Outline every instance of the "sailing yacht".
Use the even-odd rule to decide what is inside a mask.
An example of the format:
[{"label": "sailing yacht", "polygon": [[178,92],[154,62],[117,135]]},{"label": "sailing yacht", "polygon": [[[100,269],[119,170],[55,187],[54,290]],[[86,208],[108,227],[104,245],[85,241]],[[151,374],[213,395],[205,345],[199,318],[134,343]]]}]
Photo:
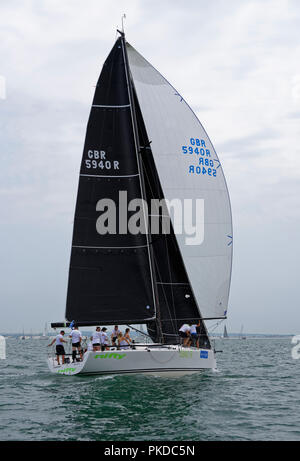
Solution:
[{"label": "sailing yacht", "polygon": [[6,338],[4,336],[0,335],[0,360],[5,360],[6,358]]},{"label": "sailing yacht", "polygon": [[241,339],[245,340],[246,338],[246,337],[243,333],[243,328],[244,328],[242,324],[239,336],[239,339]]},{"label": "sailing yacht", "polygon": [[[215,351],[208,335],[206,320],[226,319],[231,275],[232,255],[232,222],[229,195],[221,163],[207,134],[194,113],[179,93],[151,64],[126,41],[124,31],[120,33],[104,64],[96,87],[88,122],[80,171],[71,250],[65,320],[51,324],[52,328],[70,327],[71,321],[80,327],[103,325],[145,325],[151,343],[133,345],[123,351],[111,346],[105,351],[86,351],[82,360],[71,364],[57,365],[54,354],[47,359],[51,372],[60,374],[147,373],[170,375],[189,374],[216,367]],[[196,224],[202,231],[202,237],[193,240],[190,229],[180,228],[178,216],[172,213],[172,207],[157,206],[161,203],[199,205],[203,213],[196,216]],[[198,325],[198,347],[183,347],[178,333],[183,324]],[[159,230],[150,228],[149,223],[153,217],[157,219]],[[126,222],[121,212],[125,202],[128,204]],[[140,228],[139,232],[127,231],[133,223]],[[169,229],[163,226],[169,221]],[[116,212],[111,220],[112,211]]]},{"label": "sailing yacht", "polygon": [[44,340],[48,340],[49,339],[48,332],[47,323],[45,323],[44,330],[42,336],[40,338]]},{"label": "sailing yacht", "polygon": [[228,338],[229,337],[228,334],[227,330],[226,325],[224,327],[223,338]]}]

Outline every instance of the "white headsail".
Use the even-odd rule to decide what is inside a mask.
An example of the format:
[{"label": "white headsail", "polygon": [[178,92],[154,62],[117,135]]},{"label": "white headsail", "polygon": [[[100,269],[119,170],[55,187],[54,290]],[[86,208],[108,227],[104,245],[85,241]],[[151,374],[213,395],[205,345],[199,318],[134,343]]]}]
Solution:
[{"label": "white headsail", "polygon": [[232,222],[229,196],[221,164],[213,146],[207,134],[195,114],[181,96],[156,69],[139,54],[131,45],[127,44],[127,49],[131,73],[149,139],[151,143],[151,148],[163,191],[166,200],[181,199],[204,200],[204,241],[196,244],[188,244],[189,235],[185,232],[176,235],[188,275],[202,316],[207,317],[224,317],[227,313],[232,261]]}]

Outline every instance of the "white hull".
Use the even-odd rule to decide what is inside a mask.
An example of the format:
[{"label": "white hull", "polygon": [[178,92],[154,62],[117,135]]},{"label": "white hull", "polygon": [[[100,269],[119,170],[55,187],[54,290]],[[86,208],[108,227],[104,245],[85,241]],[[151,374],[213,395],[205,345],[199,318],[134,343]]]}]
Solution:
[{"label": "white hull", "polygon": [[82,362],[69,363],[62,365],[58,365],[54,357],[48,358],[48,365],[52,373],[68,375],[85,374],[128,374],[141,373],[166,376],[178,376],[200,372],[201,370],[217,368],[213,350],[186,348],[182,348],[177,346],[163,347],[156,347],[146,346],[138,349],[99,351],[95,352],[89,351],[85,353]]}]

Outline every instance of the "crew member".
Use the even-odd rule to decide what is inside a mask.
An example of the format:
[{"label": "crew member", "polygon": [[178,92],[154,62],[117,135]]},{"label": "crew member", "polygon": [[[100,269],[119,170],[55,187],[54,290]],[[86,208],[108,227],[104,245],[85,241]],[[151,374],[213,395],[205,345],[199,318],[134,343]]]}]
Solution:
[{"label": "crew member", "polygon": [[80,355],[80,359],[82,360],[82,347],[81,349],[82,333],[78,330],[78,326],[75,325],[69,336],[71,339],[72,337],[72,358],[73,364],[76,360],[76,353],[78,349],[78,351]]},{"label": "crew member", "polygon": [[59,357],[61,354],[62,358],[62,364],[66,363],[65,362],[65,350],[63,344],[68,342],[63,339],[65,333],[64,330],[61,330],[60,332],[53,340],[49,345],[48,343],[48,347],[52,346],[54,343],[55,341],[56,345],[56,353],[58,365],[60,365],[60,362]]},{"label": "crew member", "polygon": [[188,346],[188,344],[190,341],[190,330],[191,324],[187,325],[188,324],[183,324],[179,330],[179,334],[182,339],[183,337],[183,346]]},{"label": "crew member", "polygon": [[102,351],[107,350],[109,350],[108,344],[109,345],[108,341],[108,337],[106,332],[107,330],[107,328],[105,327],[103,327],[100,334],[101,338],[101,349]]},{"label": "crew member", "polygon": [[101,331],[100,327],[96,327],[96,331],[93,333],[92,338],[93,351],[100,351],[101,347]]},{"label": "crew member", "polygon": [[116,342],[118,337],[118,335],[120,332],[120,330],[119,330],[117,325],[115,325],[113,331],[111,335],[112,346],[116,346]]}]

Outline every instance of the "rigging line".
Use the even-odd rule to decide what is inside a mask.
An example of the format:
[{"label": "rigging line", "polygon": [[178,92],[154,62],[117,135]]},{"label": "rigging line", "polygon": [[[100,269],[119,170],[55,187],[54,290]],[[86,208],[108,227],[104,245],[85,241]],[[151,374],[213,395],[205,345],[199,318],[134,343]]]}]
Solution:
[{"label": "rigging line", "polygon": [[150,338],[151,340],[151,336],[144,332],[135,328],[135,327],[130,326],[132,325],[127,324],[127,326],[136,331]]},{"label": "rigging line", "polygon": [[172,360],[177,353],[179,351],[175,350],[174,351],[174,352],[171,357],[168,357],[167,360],[161,361],[157,359],[151,350],[152,349],[148,349],[149,352],[152,357],[152,359],[158,363],[163,364],[164,364]]},{"label": "rigging line", "polygon": [[[171,320],[173,315],[175,318],[175,300],[174,291],[171,285],[171,289],[172,305],[169,304],[168,298],[166,292],[165,287],[162,286],[163,295],[164,297],[167,309],[170,318]],[[168,265],[169,278],[172,282],[171,268],[167,238],[166,234],[160,234],[160,238],[164,238],[164,244],[166,249]],[[150,177],[147,170],[143,156],[142,158],[142,165],[146,178],[148,187],[149,187],[152,197],[155,198],[154,192],[151,183]],[[157,171],[156,170],[156,174],[153,174],[156,188],[159,195],[161,188]],[[176,331],[177,326],[175,321],[172,320],[170,321],[173,331]],[[156,269],[160,277],[160,281],[162,278],[157,261],[154,254],[156,262]],[[155,165],[153,157],[152,150],[151,151],[153,162],[155,168]],[[155,240],[151,240],[153,245],[158,238]],[[171,219],[170,222],[171,225]],[[170,220],[170,215],[169,218]]]},{"label": "rigging line", "polygon": [[[124,64],[127,86],[129,101],[130,105],[131,105],[130,110],[132,123],[132,127],[134,139],[136,155],[136,159],[139,173],[141,174],[141,167],[139,158],[138,154],[139,150],[138,145],[138,141],[137,137],[138,133],[136,133],[137,129],[136,115],[134,111],[133,102],[134,96],[132,87],[133,83],[130,82],[129,65],[125,47],[124,31],[121,40],[122,48]],[[146,239],[148,246],[148,255],[150,272],[151,278],[152,292],[153,300],[155,308],[155,314],[156,318],[160,315],[158,309],[158,305],[157,292],[155,291],[153,271],[151,257],[151,255],[153,259],[152,251],[150,255],[149,237],[148,230],[148,225],[147,228]],[[140,174],[139,179],[142,198],[144,198],[143,184],[141,175]],[[146,218],[146,214],[145,209],[144,202],[142,200],[144,221],[147,226]]]},{"label": "rigging line", "polygon": [[[146,130],[141,121],[138,125],[139,129],[139,133],[142,139],[143,144],[146,145],[150,152],[151,157],[148,157],[144,159],[142,155],[140,157],[146,183],[150,192],[147,197],[148,201],[151,197],[155,199],[154,189],[156,189],[156,195],[161,197],[161,188],[158,175],[152,153],[149,140],[148,139]],[[175,309],[174,298],[173,301],[173,311],[169,302],[165,287],[161,286],[162,295],[162,299],[164,299],[168,314],[170,318],[175,317]],[[162,280],[162,277],[159,268],[158,260],[156,257],[154,251],[153,256],[155,263],[155,269],[159,279]],[[165,238],[163,243],[166,248],[167,256],[168,258],[168,249],[166,241],[167,239],[166,235],[161,234],[157,239],[152,239],[152,246],[160,238]],[[172,331],[176,331],[176,325],[173,320],[170,320]],[[151,158],[151,164],[148,164],[148,170],[146,166],[146,161]],[[152,213],[152,208],[150,213],[148,213],[148,220]],[[171,274],[169,269],[169,277],[171,281]],[[163,217],[159,214],[156,216]],[[158,208],[157,213],[160,213]],[[173,298],[172,291],[171,293]],[[140,110],[139,105],[138,108]],[[167,216],[169,219],[171,218]],[[163,331],[163,335],[165,334]]]},{"label": "rigging line", "polygon": [[[172,284],[172,279],[171,268],[169,252],[167,241],[166,242],[167,260],[168,267],[169,271],[169,278]],[[172,297],[173,307],[174,313],[175,311],[175,299],[173,285],[171,285],[171,293]],[[165,239],[166,241],[166,236]]]},{"label": "rigging line", "polygon": [[[173,309],[171,307],[169,303],[165,288],[162,286],[163,297],[164,297],[167,309],[170,319],[171,319],[174,314],[175,317],[175,304],[173,290],[171,290]],[[150,195],[155,198],[154,192],[151,183],[150,177],[147,170],[143,157],[141,157],[143,171],[146,178],[147,184],[150,191]],[[155,185],[159,196],[160,189],[161,189],[160,185],[157,170],[155,175],[154,173],[154,182],[155,180],[154,187]],[[156,263],[156,271],[161,281],[162,277],[159,268],[158,261],[154,253],[153,257]],[[164,242],[166,249],[167,257],[169,261],[169,257],[168,246],[166,240],[166,235],[161,233],[160,238],[164,238]],[[172,319],[170,323],[171,323],[173,331],[176,331],[176,325]],[[171,281],[170,262],[168,265],[169,273],[169,277]],[[156,240],[152,240],[152,246],[153,244],[158,238]],[[151,149],[152,158],[154,163],[153,155]],[[140,132],[144,131],[140,127]],[[155,168],[155,163],[154,166]]]},{"label": "rigging line", "polygon": [[[165,300],[167,311],[169,315],[169,319],[166,321],[170,321],[171,324],[174,331],[176,331],[176,322],[174,326],[174,323],[176,320],[175,318],[176,314],[174,304],[173,305],[173,311],[171,306],[169,303],[165,288],[162,284],[161,287],[161,288],[163,296]],[[157,263],[157,259],[155,258],[157,269],[156,268],[159,277],[162,279],[158,264]],[[162,322],[166,320],[161,320]],[[173,317],[174,315],[174,319]]]},{"label": "rigging line", "polygon": [[[169,249],[168,247],[166,234],[163,234],[162,237],[164,237],[167,256],[167,262],[168,266],[169,278],[172,281],[171,269]],[[152,194],[152,197],[155,198],[151,184],[150,178],[145,167],[145,163],[143,158],[141,155],[143,169],[146,173],[146,177]],[[162,191],[161,184],[160,186],[158,174],[156,170],[156,176],[154,173],[154,179],[156,187],[158,192]],[[173,286],[171,286],[171,292],[173,312],[175,313],[175,298]],[[168,311],[170,315],[170,307],[164,290],[163,289],[165,297],[168,310]],[[171,322],[173,330],[176,331],[176,326]],[[185,266],[182,260],[182,255],[180,258],[183,264],[185,273],[186,273],[186,271]],[[192,291],[190,285],[188,278],[187,277],[188,284],[191,291]],[[154,158],[153,160],[152,148],[151,151],[154,166],[155,168]],[[172,224],[171,218],[169,214],[170,224],[171,226]],[[175,246],[177,242],[176,237],[174,232],[174,238],[176,241]],[[159,210],[156,211],[159,213]],[[197,310],[199,310],[198,307]],[[173,230],[173,225],[172,228]]]},{"label": "rigging line", "polygon": [[[175,317],[175,305],[173,299],[173,310],[169,303],[165,288],[166,287],[162,286],[162,290],[168,312],[170,319],[174,315]],[[146,176],[147,184],[150,190],[150,195],[155,199],[154,191],[151,183],[150,176],[147,170],[144,159],[142,157],[142,166]],[[169,259],[168,252],[168,246],[166,240],[166,234],[162,234],[156,239],[152,240],[152,245],[160,238],[164,238],[164,245],[166,249],[168,259]],[[155,175],[154,173],[154,187],[155,185],[159,196],[160,187],[157,170]],[[156,270],[158,274],[160,280],[163,280],[162,275],[159,268],[158,261],[154,253],[154,258],[156,262]],[[174,331],[176,331],[176,326],[171,319],[171,324]],[[168,264],[169,273],[169,277],[171,281],[170,264]],[[153,161],[154,163],[154,158]]]},{"label": "rigging line", "polygon": [[212,325],[210,328],[211,331],[208,333],[212,333],[219,325],[223,323],[226,319],[223,319],[218,322],[215,323],[217,324]]},{"label": "rigging line", "polygon": [[[154,190],[151,182],[150,175],[147,170],[145,162],[142,156],[140,156],[142,169],[145,177],[146,183],[150,192],[150,197],[155,199]],[[166,287],[162,287],[163,297],[164,298],[168,313],[170,318],[174,315],[175,317],[175,305],[173,299],[173,309],[171,313],[171,307],[169,303],[165,288]],[[156,170],[152,172],[152,176],[154,180],[154,186],[158,196],[160,191],[161,187],[160,185],[157,171]],[[146,129],[142,127],[140,122],[138,125],[140,135],[144,145],[149,144],[148,137],[147,139],[147,134],[144,133]],[[155,269],[158,276],[161,281],[162,277],[159,269],[159,265],[154,251],[153,258],[155,262]],[[167,256],[168,252],[166,240],[166,235],[161,235],[161,237],[164,237],[164,241],[166,248]],[[173,331],[176,331],[176,326],[171,319],[171,323]],[[152,155],[152,160],[155,168],[154,160]],[[169,269],[169,276],[171,281],[171,275]],[[152,240],[152,245],[157,240]],[[149,196],[145,197],[149,199]],[[149,212],[148,214],[148,220],[149,218]],[[159,301],[159,294],[158,299]]]}]

